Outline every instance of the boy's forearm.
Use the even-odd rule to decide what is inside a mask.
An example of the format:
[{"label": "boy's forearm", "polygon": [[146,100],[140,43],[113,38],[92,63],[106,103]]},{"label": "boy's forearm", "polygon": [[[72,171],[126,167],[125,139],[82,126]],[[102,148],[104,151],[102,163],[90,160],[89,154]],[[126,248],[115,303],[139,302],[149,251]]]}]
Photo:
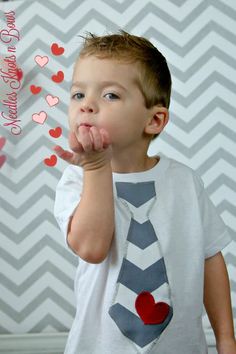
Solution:
[{"label": "boy's forearm", "polygon": [[204,291],[204,304],[217,341],[218,342],[230,340],[234,339],[234,330],[232,310],[230,292],[230,286],[227,269],[221,251],[218,254],[206,260],[205,261],[205,268]]},{"label": "boy's forearm", "polygon": [[113,191],[112,172],[110,163],[105,166],[96,170],[84,171],[83,188],[80,202],[76,210],[71,223],[71,240],[78,254],[87,260],[95,263],[104,258],[109,250],[114,230],[114,204]]}]

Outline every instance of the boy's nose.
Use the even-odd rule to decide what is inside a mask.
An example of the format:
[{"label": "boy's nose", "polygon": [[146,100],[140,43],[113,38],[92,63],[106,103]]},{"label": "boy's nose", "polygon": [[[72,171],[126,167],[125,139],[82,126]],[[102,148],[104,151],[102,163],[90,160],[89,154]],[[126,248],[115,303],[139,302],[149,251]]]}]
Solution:
[{"label": "boy's nose", "polygon": [[94,112],[94,108],[93,108],[90,106],[84,106],[80,107],[80,109],[81,112],[87,112],[85,113],[90,112],[90,113]]}]

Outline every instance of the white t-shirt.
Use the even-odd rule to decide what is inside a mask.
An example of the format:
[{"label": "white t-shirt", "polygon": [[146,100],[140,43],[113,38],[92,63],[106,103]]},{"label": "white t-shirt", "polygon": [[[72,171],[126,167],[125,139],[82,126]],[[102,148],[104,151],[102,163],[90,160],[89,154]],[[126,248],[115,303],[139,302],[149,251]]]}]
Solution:
[{"label": "white t-shirt", "polygon": [[[207,346],[202,324],[204,272],[204,260],[222,250],[232,240],[225,225],[205,191],[202,179],[190,168],[183,164],[160,154],[160,161],[152,168],[146,171],[133,173],[113,173],[113,186],[115,205],[115,233],[110,250],[105,260],[98,264],[89,264],[78,256],[78,266],[75,279],[76,315],[68,337],[65,354],[157,354],[207,354]],[[54,215],[64,236],[66,244],[68,223],[80,200],[83,178],[83,170],[80,166],[69,165],[65,170],[57,186],[54,209]],[[145,323],[144,318],[152,319],[154,322]],[[160,302],[165,303],[162,308]]]}]

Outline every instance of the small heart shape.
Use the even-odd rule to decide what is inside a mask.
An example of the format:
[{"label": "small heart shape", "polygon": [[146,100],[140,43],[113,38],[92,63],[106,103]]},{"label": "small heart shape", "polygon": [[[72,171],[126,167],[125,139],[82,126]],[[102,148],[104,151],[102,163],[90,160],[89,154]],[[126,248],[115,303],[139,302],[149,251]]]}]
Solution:
[{"label": "small heart shape", "polygon": [[43,124],[47,118],[47,116],[46,112],[42,111],[39,113],[34,113],[32,116],[32,120],[36,122],[36,123]]},{"label": "small heart shape", "polygon": [[51,77],[54,82],[59,83],[63,81],[64,77],[64,73],[62,71],[58,71],[56,75],[52,75],[52,77]]},{"label": "small heart shape", "polygon": [[48,63],[49,59],[47,56],[43,56],[37,55],[34,59],[37,64],[41,67],[43,67]]},{"label": "small heart shape", "polygon": [[52,167],[56,165],[57,161],[57,156],[55,155],[51,155],[50,158],[46,158],[44,159],[44,163],[48,166]]},{"label": "small heart shape", "polygon": [[23,77],[23,73],[22,69],[18,68],[16,70],[16,74],[18,81],[21,81]]},{"label": "small heart shape", "polygon": [[38,86],[32,85],[31,84],[30,89],[33,95],[34,94],[35,95],[41,92],[42,88]]},{"label": "small heart shape", "polygon": [[168,304],[164,302],[159,302],[155,303],[155,300],[151,293],[150,293],[146,291],[142,291],[137,297],[135,303],[135,307],[137,312],[144,323],[145,324],[158,324],[163,323],[166,318],[168,315],[170,308]]},{"label": "small heart shape", "polygon": [[50,107],[54,106],[54,105],[58,104],[59,100],[59,98],[55,96],[53,96],[49,94],[49,95],[46,96],[46,100]]},{"label": "small heart shape", "polygon": [[49,132],[50,135],[55,138],[59,138],[61,136],[62,132],[62,131],[61,127],[57,127],[54,129],[50,129]]},{"label": "small heart shape", "polygon": [[2,167],[6,160],[6,156],[5,155],[1,155],[0,158],[0,169]]},{"label": "small heart shape", "polygon": [[1,137],[0,140],[0,150],[3,148],[6,142],[6,138],[5,137]]},{"label": "small heart shape", "polygon": [[52,54],[57,55],[57,56],[62,54],[64,53],[64,49],[63,47],[59,47],[57,43],[53,43],[51,46],[51,48]]}]

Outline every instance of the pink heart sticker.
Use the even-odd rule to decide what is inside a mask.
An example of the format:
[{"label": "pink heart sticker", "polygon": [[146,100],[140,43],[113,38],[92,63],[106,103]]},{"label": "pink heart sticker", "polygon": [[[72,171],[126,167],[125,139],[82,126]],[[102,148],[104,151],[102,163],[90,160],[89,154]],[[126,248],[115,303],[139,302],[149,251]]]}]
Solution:
[{"label": "pink heart sticker", "polygon": [[46,100],[50,107],[55,106],[57,103],[58,105],[59,99],[59,98],[55,96],[49,95],[47,95],[46,98]]},{"label": "pink heart sticker", "polygon": [[47,118],[47,116],[46,112],[42,111],[39,113],[34,113],[32,116],[32,120],[36,122],[36,123],[43,124]]},{"label": "pink heart sticker", "polygon": [[43,57],[39,55],[36,55],[34,59],[37,64],[41,67],[43,67],[48,63],[49,59],[47,56],[43,56]]},{"label": "pink heart sticker", "polygon": [[1,137],[0,140],[0,151],[2,149],[6,142],[6,138],[5,137]]}]

